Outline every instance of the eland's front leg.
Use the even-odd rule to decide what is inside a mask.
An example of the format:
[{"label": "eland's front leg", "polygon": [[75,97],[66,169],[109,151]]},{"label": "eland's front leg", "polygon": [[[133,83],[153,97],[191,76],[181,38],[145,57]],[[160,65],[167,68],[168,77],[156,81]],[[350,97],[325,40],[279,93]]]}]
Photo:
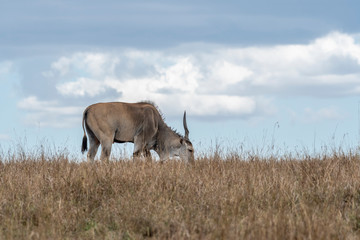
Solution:
[{"label": "eland's front leg", "polygon": [[134,144],[133,157],[134,159],[142,157],[145,157],[144,154],[147,155],[145,152],[145,144],[142,136],[135,136],[134,139]]}]

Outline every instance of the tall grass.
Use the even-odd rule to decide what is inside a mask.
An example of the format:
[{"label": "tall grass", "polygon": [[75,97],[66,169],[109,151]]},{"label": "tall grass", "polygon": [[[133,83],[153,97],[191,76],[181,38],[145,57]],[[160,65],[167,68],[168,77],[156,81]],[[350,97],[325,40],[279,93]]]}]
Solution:
[{"label": "tall grass", "polygon": [[96,162],[92,164],[71,159],[68,154],[56,153],[48,153],[40,149],[30,154],[24,152],[0,155],[0,239],[141,239],[146,238],[165,239],[360,239],[360,157],[351,151],[346,153],[339,151],[317,156],[302,155],[264,158],[254,155],[244,158],[237,154],[221,154],[217,151],[207,156],[198,156],[195,165],[189,165],[180,161],[155,162],[137,161],[126,159],[106,163]]}]

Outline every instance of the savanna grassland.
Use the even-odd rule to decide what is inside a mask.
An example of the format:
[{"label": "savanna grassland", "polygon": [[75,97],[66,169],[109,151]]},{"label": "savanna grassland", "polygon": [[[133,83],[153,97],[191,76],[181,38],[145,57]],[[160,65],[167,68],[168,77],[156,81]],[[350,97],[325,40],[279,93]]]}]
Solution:
[{"label": "savanna grassland", "polygon": [[142,239],[146,238],[159,239],[360,239],[360,156],[354,153],[335,153],[316,157],[304,156],[300,158],[282,157],[275,159],[271,157],[259,159],[256,155],[243,158],[235,154],[220,157],[216,154],[197,158],[195,165],[191,165],[178,161],[156,162],[120,160],[105,163],[98,162],[92,163],[75,161],[62,154],[47,155],[17,154],[0,156],[0,239]]}]

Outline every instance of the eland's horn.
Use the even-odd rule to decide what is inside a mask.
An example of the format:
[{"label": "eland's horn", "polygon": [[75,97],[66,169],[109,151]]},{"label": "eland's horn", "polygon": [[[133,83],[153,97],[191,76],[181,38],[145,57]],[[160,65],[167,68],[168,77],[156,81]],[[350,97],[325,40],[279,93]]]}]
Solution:
[{"label": "eland's horn", "polygon": [[189,133],[188,127],[187,126],[186,115],[186,111],[184,111],[183,122],[183,124],[185,132],[185,139],[188,139]]}]

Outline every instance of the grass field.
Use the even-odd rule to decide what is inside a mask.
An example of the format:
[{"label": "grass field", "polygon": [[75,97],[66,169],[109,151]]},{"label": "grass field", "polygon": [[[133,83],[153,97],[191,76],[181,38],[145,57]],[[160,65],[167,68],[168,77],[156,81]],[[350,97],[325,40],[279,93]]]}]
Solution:
[{"label": "grass field", "polygon": [[250,156],[244,159],[235,153],[222,156],[215,154],[197,158],[195,165],[189,165],[180,161],[154,162],[124,160],[101,163],[77,162],[62,154],[31,154],[21,153],[0,155],[0,239],[141,239],[145,238],[162,239],[360,239],[360,156],[354,153],[335,152],[330,155],[326,154],[316,157],[304,156],[300,158],[285,157],[260,159],[256,156]]}]

